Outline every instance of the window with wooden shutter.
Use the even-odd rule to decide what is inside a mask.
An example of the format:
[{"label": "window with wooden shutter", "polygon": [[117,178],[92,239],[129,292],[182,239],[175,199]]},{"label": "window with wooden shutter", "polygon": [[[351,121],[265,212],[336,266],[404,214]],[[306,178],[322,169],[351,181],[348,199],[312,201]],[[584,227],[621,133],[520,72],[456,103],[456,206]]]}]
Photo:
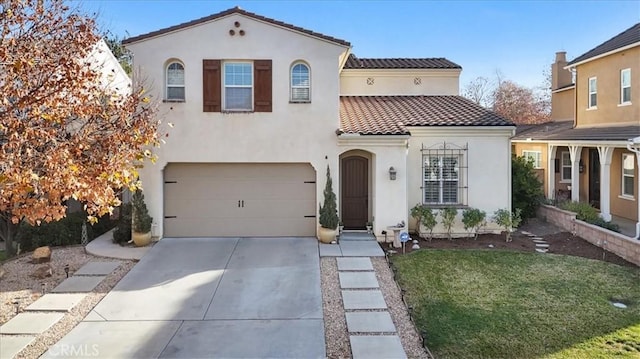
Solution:
[{"label": "window with wooden shutter", "polygon": [[272,112],[272,60],[254,60],[254,78],[255,82],[254,97],[254,112]]},{"label": "window with wooden shutter", "polygon": [[221,112],[221,75],[220,70],[221,60],[203,60],[203,112]]}]

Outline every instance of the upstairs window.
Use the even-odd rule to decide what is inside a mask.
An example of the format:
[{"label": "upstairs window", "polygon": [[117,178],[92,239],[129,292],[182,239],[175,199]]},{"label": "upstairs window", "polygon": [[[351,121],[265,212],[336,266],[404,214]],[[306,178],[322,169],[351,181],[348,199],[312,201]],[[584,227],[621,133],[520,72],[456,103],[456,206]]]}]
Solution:
[{"label": "upstairs window", "polygon": [[310,102],[310,73],[309,68],[306,64],[300,63],[295,63],[291,70],[291,102]]},{"label": "upstairs window", "polygon": [[588,100],[589,108],[595,108],[597,105],[597,78],[595,77],[591,77],[593,78],[589,78],[588,83],[589,98]]},{"label": "upstairs window", "polygon": [[166,100],[171,101],[185,101],[185,71],[184,67],[181,63],[177,62],[172,62],[167,66],[166,73]]},{"label": "upstairs window", "polygon": [[622,104],[631,103],[631,69],[628,68],[621,70],[621,95],[620,103]]},{"label": "upstairs window", "polygon": [[538,169],[542,168],[541,163],[541,152],[539,151],[528,151],[524,150],[522,156],[526,158],[527,160],[531,160],[533,163],[534,168]]},{"label": "upstairs window", "polygon": [[224,62],[224,109],[227,111],[251,111],[253,108],[253,70],[252,63],[248,62]]}]

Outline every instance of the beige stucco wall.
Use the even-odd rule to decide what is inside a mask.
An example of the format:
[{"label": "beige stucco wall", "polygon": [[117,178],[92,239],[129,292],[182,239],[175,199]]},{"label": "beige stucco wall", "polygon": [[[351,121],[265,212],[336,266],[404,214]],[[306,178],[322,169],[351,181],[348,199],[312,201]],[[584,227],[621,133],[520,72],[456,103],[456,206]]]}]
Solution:
[{"label": "beige stucco wall", "polygon": [[[606,126],[620,124],[637,125],[640,117],[640,46],[582,64],[577,66],[576,84],[577,98],[577,126],[592,126],[599,125]],[[631,89],[632,105],[620,105],[620,70],[631,67]],[[588,109],[588,81],[590,77],[597,77],[597,109]]]},{"label": "beige stucco wall", "polygon": [[[244,163],[279,162],[311,163],[317,174],[316,198],[321,201],[325,180],[326,165],[330,165],[334,182],[338,184],[338,152],[335,131],[338,127],[339,111],[338,104],[339,82],[338,74],[339,58],[346,48],[235,14],[219,20],[129,45],[134,54],[135,66],[142,71],[142,77],[149,79],[151,93],[157,98],[162,98],[165,66],[168,59],[179,59],[185,66],[186,101],[182,103],[164,103],[160,105],[159,114],[165,122],[172,122],[175,128],[168,128],[166,143],[157,151],[159,159],[156,164],[146,164],[141,173],[146,199],[157,230],[156,235],[162,236],[163,202],[163,170],[168,162],[240,162]],[[238,60],[273,59],[273,113],[203,113],[202,108],[202,59],[233,59]],[[302,59],[309,64],[311,73],[311,104],[289,104],[289,70],[292,63]],[[229,36],[228,31],[233,28],[235,20],[241,23],[240,29],[246,32],[245,36]]]},{"label": "beige stucco wall", "polygon": [[568,89],[552,93],[552,99],[551,118],[553,121],[574,120],[575,102],[575,89]]},{"label": "beige stucco wall", "polygon": [[[386,136],[374,139],[369,136],[360,136],[352,137],[346,136],[339,139],[339,150],[341,154],[361,153],[365,151],[370,154],[371,159],[370,166],[370,188],[372,188],[370,196],[370,219],[373,223],[373,231],[379,240],[384,239],[382,231],[399,222],[408,220],[407,201],[407,188],[406,137]],[[397,170],[396,180],[390,180],[389,169],[392,165]]]},{"label": "beige stucco wall", "polygon": [[[467,181],[467,206],[485,211],[489,219],[495,211],[502,208],[511,209],[511,150],[510,137],[514,128],[467,128],[457,127],[453,128],[432,128],[428,129],[410,128],[412,135],[409,141],[407,163],[408,209],[422,202],[423,193],[422,155],[421,148],[445,143],[460,146],[468,146],[467,156],[468,172],[462,179]],[[466,235],[461,222],[461,208],[459,212],[453,232],[459,234]],[[499,227],[489,220],[486,231],[499,231]],[[415,229],[415,221],[411,221],[412,228]],[[437,226],[434,233],[442,229]]]},{"label": "beige stucco wall", "polygon": [[536,174],[543,184],[543,187],[545,196],[549,195],[548,194],[547,181],[547,175],[546,175],[548,160],[548,147],[547,143],[531,142],[532,143],[522,142],[513,142],[513,153],[519,156],[523,156],[523,151],[537,151],[541,153],[541,159],[540,168],[536,168]]},{"label": "beige stucco wall", "polygon": [[[459,81],[460,69],[436,69],[414,70],[395,69],[369,70],[355,70],[350,69],[341,71],[340,78],[340,95],[459,95]],[[373,79],[373,84],[369,85],[367,82],[368,77]],[[416,77],[420,79],[418,84],[415,83]]]}]

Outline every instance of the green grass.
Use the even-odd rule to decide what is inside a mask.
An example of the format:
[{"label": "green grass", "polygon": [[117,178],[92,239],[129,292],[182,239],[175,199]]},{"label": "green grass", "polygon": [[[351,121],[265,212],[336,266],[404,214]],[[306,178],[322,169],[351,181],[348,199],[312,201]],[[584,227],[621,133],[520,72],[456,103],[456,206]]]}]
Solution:
[{"label": "green grass", "polygon": [[[409,255],[392,257],[393,264],[397,269],[397,279],[402,288],[406,289],[405,297],[413,310],[413,315],[419,329],[425,337],[427,347],[439,358],[640,358],[640,269],[623,267],[603,262],[576,257],[558,255],[474,250],[420,250]],[[618,309],[609,304],[612,297],[628,304],[628,309]]]}]

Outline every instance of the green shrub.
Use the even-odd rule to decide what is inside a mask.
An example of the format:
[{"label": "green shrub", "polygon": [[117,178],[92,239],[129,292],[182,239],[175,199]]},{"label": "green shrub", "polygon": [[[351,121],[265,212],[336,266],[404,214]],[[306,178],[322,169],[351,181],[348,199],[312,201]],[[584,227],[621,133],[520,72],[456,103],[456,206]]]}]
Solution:
[{"label": "green shrub", "polygon": [[474,240],[477,239],[480,228],[486,224],[486,214],[485,212],[475,208],[468,208],[463,211],[462,222],[466,231],[468,231],[470,238],[472,233],[474,234]]},{"label": "green shrub", "polygon": [[437,223],[436,216],[431,208],[424,204],[416,204],[411,210],[411,216],[417,219],[418,225],[417,230],[418,236],[420,233],[420,225],[423,225],[429,232],[429,239],[431,239],[433,230]]},{"label": "green shrub", "polygon": [[339,218],[337,214],[337,208],[336,197],[335,193],[332,188],[332,180],[330,174],[330,169],[327,164],[326,178],[326,182],[324,192],[324,207],[321,203],[319,206],[319,213],[320,215],[319,222],[322,227],[328,229],[336,229],[339,222]]},{"label": "green shrub", "polygon": [[493,217],[495,223],[502,227],[506,232],[506,242],[510,242],[513,230],[519,226],[521,222],[521,215],[522,211],[518,208],[516,208],[513,213],[507,209],[500,209],[495,212]]},{"label": "green shrub", "polygon": [[512,209],[517,208],[521,209],[523,218],[532,218],[536,216],[536,211],[544,197],[543,183],[539,179],[535,172],[533,160],[523,157],[519,157],[514,155],[512,159]]},{"label": "green shrub", "polygon": [[151,230],[153,218],[149,214],[148,209],[144,200],[144,195],[142,190],[137,190],[132,197],[132,207],[133,231],[137,233],[149,233]]},{"label": "green shrub", "polygon": [[121,245],[125,244],[131,240],[132,220],[132,207],[131,203],[125,203],[120,206],[120,212],[115,231],[113,233],[113,242]]},{"label": "green shrub", "polygon": [[455,221],[455,218],[457,214],[457,209],[452,207],[448,207],[440,209],[440,213],[442,220],[441,224],[442,223],[447,233],[447,236],[450,241],[452,238],[451,234],[453,225]]},{"label": "green shrub", "polygon": [[588,203],[582,202],[576,202],[569,201],[563,202],[558,204],[561,209],[576,213],[576,219],[578,219],[590,223],[592,223],[600,219],[599,213],[597,209],[592,206]]},{"label": "green shrub", "polygon": [[[87,221],[86,213],[80,212],[66,214],[67,216],[58,221],[52,222],[43,222],[39,225],[31,225],[26,222],[22,222],[16,235],[16,239],[20,246],[21,253],[31,251],[38,247],[45,246],[61,246],[81,244],[82,224]],[[89,239],[93,239],[93,232],[90,224],[87,228],[87,234]]]},{"label": "green shrub", "polygon": [[582,202],[577,202],[568,201],[564,202],[558,203],[558,207],[564,210],[576,213],[576,219],[617,232],[619,232],[619,226],[611,222],[606,221],[600,217],[599,211],[588,203]]}]

